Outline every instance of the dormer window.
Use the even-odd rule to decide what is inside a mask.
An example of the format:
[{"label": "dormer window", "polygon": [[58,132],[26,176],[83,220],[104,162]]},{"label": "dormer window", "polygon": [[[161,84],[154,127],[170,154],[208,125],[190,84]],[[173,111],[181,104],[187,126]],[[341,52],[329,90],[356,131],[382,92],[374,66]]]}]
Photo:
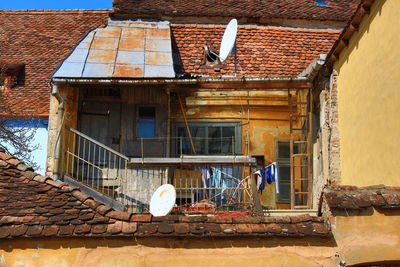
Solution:
[{"label": "dormer window", "polygon": [[1,64],[0,77],[0,90],[8,91],[8,90],[19,85],[23,85],[24,84],[25,74],[25,66],[22,64],[3,64],[2,66]]}]

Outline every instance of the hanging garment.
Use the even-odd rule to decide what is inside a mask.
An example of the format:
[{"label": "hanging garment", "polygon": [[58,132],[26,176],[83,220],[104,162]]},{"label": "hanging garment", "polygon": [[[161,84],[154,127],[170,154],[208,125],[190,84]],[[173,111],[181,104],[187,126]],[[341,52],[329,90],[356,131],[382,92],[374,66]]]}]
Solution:
[{"label": "hanging garment", "polygon": [[208,185],[210,181],[211,176],[210,169],[207,167],[201,167],[200,169],[202,173],[202,177],[203,187],[206,188],[207,188]]},{"label": "hanging garment", "polygon": [[221,174],[222,174],[220,170],[215,168],[214,167],[211,181],[211,187],[220,187],[221,185]]},{"label": "hanging garment", "polygon": [[260,188],[262,181],[261,171],[259,170],[254,173],[256,175],[255,179],[256,177],[256,186],[257,190],[260,190]]},{"label": "hanging garment", "polygon": [[275,182],[276,194],[279,194],[279,182],[278,171],[277,164],[278,163],[274,162],[271,164],[274,165],[275,170],[274,174],[275,172]]},{"label": "hanging garment", "polygon": [[260,189],[261,191],[265,189],[266,174],[265,169],[266,168],[263,168],[259,170],[261,175],[261,183],[259,187],[259,191]]},{"label": "hanging garment", "polygon": [[275,180],[276,166],[274,164],[270,164],[267,169],[267,183],[270,184],[273,182],[275,182]]}]

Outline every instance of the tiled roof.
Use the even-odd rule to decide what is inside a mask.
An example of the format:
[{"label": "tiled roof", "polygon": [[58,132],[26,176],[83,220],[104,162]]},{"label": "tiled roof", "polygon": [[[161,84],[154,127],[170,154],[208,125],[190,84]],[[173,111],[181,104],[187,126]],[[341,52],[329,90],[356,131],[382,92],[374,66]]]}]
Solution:
[{"label": "tiled roof", "polygon": [[336,186],[330,187],[324,190],[323,196],[327,203],[330,208],[339,209],[363,209],[371,207],[383,209],[400,209],[400,187],[392,187],[381,185],[365,187],[349,186],[342,185],[344,186]]},{"label": "tiled roof", "polygon": [[[297,77],[313,60],[318,59],[320,54],[324,54],[328,53],[336,39],[338,38],[340,31],[336,30],[320,30],[300,28],[245,25],[239,25],[236,44],[237,48],[237,70],[236,74],[239,76],[253,76],[289,78]],[[176,47],[173,43],[173,48],[179,52],[180,59],[182,63],[184,72],[194,75],[208,75],[212,74],[225,75],[234,75],[234,57],[233,52],[225,63],[226,67],[222,69],[220,73],[216,73],[211,69],[200,68],[203,58],[204,47],[208,41],[212,42],[215,48],[219,51],[219,47],[226,25],[172,24],[171,28]]]},{"label": "tiled roof", "polygon": [[351,19],[348,22],[347,26],[345,27],[329,53],[327,57],[326,64],[330,68],[339,57],[339,55],[343,49],[347,46],[350,39],[354,33],[358,31],[358,28],[366,14],[369,14],[371,6],[374,4],[375,0],[362,0],[362,3],[358,7]]},{"label": "tiled roof", "polygon": [[220,236],[224,237],[239,236],[258,236],[262,237],[279,236],[288,236],[299,237],[308,236],[327,237],[331,235],[321,218],[308,215],[277,217],[245,217],[219,216],[194,216],[170,215],[163,217],[153,217],[149,214],[133,214],[126,212],[116,211],[94,200],[89,196],[77,189],[36,174],[28,167],[10,155],[0,152],[0,239],[9,238],[67,236],[101,237],[112,236],[140,237],[145,236],[191,236],[195,237]]},{"label": "tiled roof", "polygon": [[361,0],[324,0],[330,6],[318,6],[314,0],[225,0],[199,0],[195,1],[183,0],[153,0],[149,1],[135,0],[113,0],[113,9],[114,15],[119,16],[123,15],[133,17],[140,15],[145,15],[155,18],[158,16],[171,16],[210,17],[263,18],[295,19],[328,21],[348,21]]},{"label": "tiled roof", "polygon": [[81,38],[91,29],[106,25],[109,10],[81,10],[47,11],[0,11],[0,59],[6,63],[25,63],[25,85],[12,88],[8,96],[9,106],[18,114],[27,114],[36,115],[49,113],[49,107],[50,89],[48,85],[52,72],[71,51]]}]

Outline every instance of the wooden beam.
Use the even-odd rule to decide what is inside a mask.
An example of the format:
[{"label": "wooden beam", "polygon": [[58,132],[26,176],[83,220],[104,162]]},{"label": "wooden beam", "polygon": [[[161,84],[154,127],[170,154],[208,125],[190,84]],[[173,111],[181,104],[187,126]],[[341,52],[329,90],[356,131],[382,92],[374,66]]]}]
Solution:
[{"label": "wooden beam", "polygon": [[178,166],[182,164],[190,164],[194,165],[198,164],[200,165],[204,164],[219,165],[223,164],[232,165],[238,165],[249,164],[253,165],[256,163],[256,159],[252,157],[239,155],[240,156],[223,156],[201,155],[197,155],[193,156],[187,155],[181,157],[171,158],[130,158],[128,165],[129,167],[136,166],[142,166],[146,167],[153,166]]},{"label": "wooden beam", "polygon": [[179,96],[178,94],[178,98],[181,110],[184,120],[185,124],[188,134],[191,146],[192,151],[195,155],[196,153],[196,152],[193,141],[189,125],[188,124],[186,116],[183,105],[180,94]]}]

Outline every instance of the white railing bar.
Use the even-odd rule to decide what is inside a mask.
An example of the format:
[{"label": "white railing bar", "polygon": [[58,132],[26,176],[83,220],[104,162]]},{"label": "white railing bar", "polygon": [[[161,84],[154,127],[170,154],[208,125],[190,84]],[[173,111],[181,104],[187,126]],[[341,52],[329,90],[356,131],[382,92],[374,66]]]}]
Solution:
[{"label": "white railing bar", "polygon": [[108,147],[97,141],[82,133],[74,129],[69,127],[70,126],[65,126],[65,128],[78,135],[99,146],[103,148],[104,149],[108,150],[110,152],[115,154],[124,159],[128,161],[129,159],[129,158],[122,154]]}]

